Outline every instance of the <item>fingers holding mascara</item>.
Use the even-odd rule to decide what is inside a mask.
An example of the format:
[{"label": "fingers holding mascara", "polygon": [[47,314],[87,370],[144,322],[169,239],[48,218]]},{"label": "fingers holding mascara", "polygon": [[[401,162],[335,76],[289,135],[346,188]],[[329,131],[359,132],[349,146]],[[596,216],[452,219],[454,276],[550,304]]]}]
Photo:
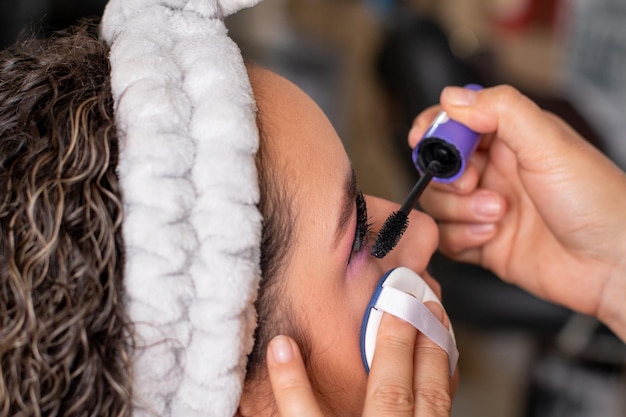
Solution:
[{"label": "fingers holding mascara", "polygon": [[[451,183],[442,183],[433,181],[425,191],[419,201],[421,208],[439,222],[440,230],[440,249],[448,255],[465,258],[475,258],[475,248],[486,243],[496,234],[497,225],[506,212],[507,202],[501,194],[491,190],[481,188],[480,180],[489,160],[489,146],[493,139],[493,135],[483,135],[479,143],[478,148],[471,157],[463,174],[455,181]],[[433,120],[441,110],[441,106],[434,106],[427,109],[416,117],[408,139],[410,147],[416,147]]]},{"label": "fingers holding mascara", "polygon": [[502,195],[494,191],[480,188],[467,195],[458,194],[446,190],[433,187],[431,190],[427,190],[422,197],[420,204],[423,209],[441,223],[453,222],[454,223],[491,223],[500,221],[506,210],[506,200]]}]

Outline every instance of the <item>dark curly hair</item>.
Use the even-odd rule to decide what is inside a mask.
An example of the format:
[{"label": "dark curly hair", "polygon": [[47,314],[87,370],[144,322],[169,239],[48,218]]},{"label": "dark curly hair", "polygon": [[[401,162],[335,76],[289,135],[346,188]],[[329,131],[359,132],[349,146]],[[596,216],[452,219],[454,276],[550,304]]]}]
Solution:
[{"label": "dark curly hair", "polygon": [[122,204],[116,172],[118,149],[110,87],[110,72],[107,47],[98,38],[96,25],[92,23],[43,39],[32,39],[20,42],[0,53],[0,416],[131,416],[131,362],[133,351],[132,331],[124,309],[122,285],[123,275]]}]

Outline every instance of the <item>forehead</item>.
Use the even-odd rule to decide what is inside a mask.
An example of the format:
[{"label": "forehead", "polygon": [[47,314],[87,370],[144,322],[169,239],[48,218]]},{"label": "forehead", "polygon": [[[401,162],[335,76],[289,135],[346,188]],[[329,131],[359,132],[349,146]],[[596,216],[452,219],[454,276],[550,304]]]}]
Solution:
[{"label": "forehead", "polygon": [[337,259],[345,260],[337,250],[336,236],[346,199],[346,181],[352,172],[350,163],[342,144],[334,129],[320,108],[298,88],[286,80],[266,71],[254,73],[251,78],[259,113],[262,145],[271,165],[260,169],[270,169],[279,184],[265,183],[266,187],[278,186],[288,194],[282,194],[293,213],[293,234],[289,243],[290,257],[283,274],[290,277],[286,282],[285,294],[311,293],[311,286],[320,281],[311,276],[332,276],[338,264]]},{"label": "forehead", "polygon": [[326,194],[332,190],[328,188],[343,184],[346,173],[350,168],[350,164],[342,144],[334,129],[320,108],[299,88],[287,80],[269,71],[254,67],[250,72],[250,77],[258,107],[259,117],[263,132],[263,145],[270,154],[280,176],[286,180],[286,184],[290,191],[298,193],[302,191]]}]

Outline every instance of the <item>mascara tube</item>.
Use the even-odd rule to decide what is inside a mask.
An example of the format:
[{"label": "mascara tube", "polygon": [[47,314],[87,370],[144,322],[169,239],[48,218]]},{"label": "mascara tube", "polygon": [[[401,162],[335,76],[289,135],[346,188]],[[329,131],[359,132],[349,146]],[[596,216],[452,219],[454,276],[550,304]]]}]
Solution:
[{"label": "mascara tube", "polygon": [[[433,173],[433,181],[444,183],[453,182],[461,176],[465,169],[467,162],[477,146],[480,135],[462,124],[450,119],[446,113],[442,111],[436,118],[412,152],[413,162],[418,171],[423,175],[433,161],[439,162]],[[477,84],[469,84],[464,87],[476,91],[483,88]]]}]

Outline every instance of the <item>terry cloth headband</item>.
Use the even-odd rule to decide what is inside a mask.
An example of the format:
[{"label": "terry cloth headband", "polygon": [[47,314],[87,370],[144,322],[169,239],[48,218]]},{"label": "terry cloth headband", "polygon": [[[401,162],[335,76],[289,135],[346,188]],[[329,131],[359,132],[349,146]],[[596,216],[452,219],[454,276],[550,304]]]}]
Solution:
[{"label": "terry cloth headband", "polygon": [[233,416],[237,410],[243,382],[247,355],[252,348],[256,317],[253,305],[260,277],[259,258],[260,252],[261,216],[256,207],[259,195],[254,156],[258,146],[258,132],[255,120],[255,101],[240,51],[228,34],[222,18],[240,9],[254,5],[259,0],[111,0],[106,7],[102,22],[102,36],[110,46],[111,82],[120,147],[119,172],[125,211],[123,230],[126,249],[125,284],[128,313],[135,326],[138,355],[134,365],[135,416]]}]

